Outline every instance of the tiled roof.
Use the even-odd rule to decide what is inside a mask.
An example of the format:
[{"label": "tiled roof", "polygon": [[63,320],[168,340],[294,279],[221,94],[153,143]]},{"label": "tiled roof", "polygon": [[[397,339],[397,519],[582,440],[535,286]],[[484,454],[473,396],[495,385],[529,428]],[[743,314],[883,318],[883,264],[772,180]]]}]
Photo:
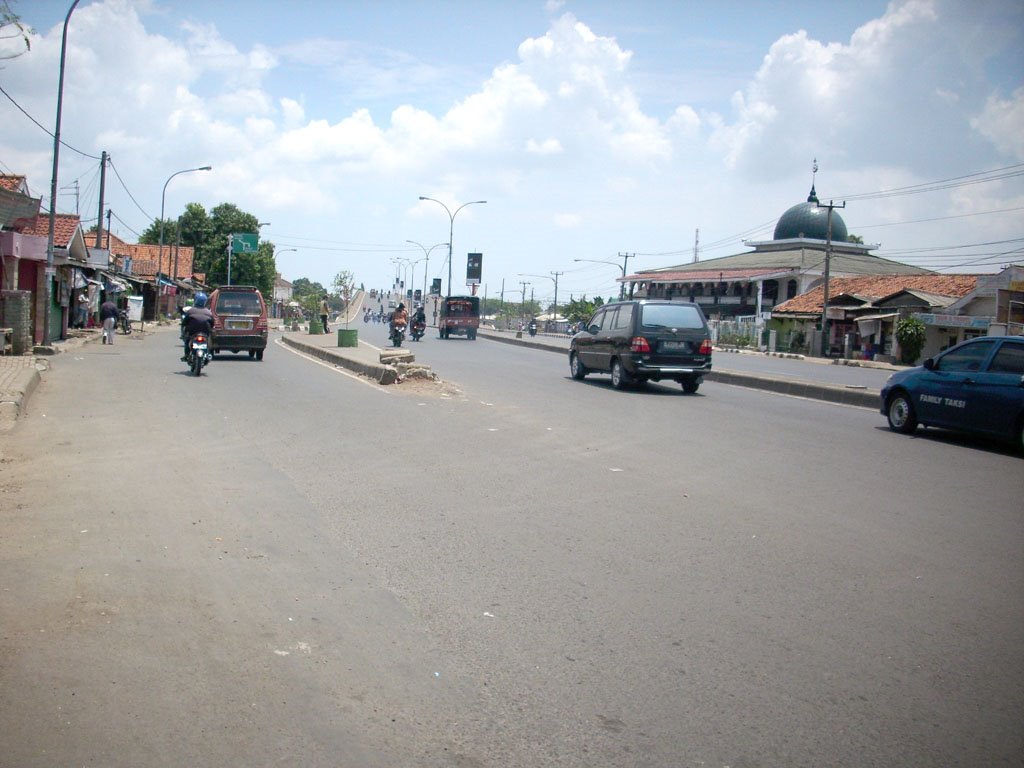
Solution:
[{"label": "tiled roof", "polygon": [[[61,248],[67,248],[80,224],[80,216],[67,214],[56,214],[54,225],[54,245]],[[49,214],[41,214],[18,227],[18,231],[23,234],[48,238],[49,234]]]},{"label": "tiled roof", "polygon": [[27,194],[26,177],[22,175],[9,175],[5,174],[0,176],[0,188],[6,189],[10,191]]},{"label": "tiled roof", "polygon": [[[133,274],[143,279],[153,279],[157,271],[157,261],[160,260],[159,273],[170,276],[175,266],[175,247],[164,244],[162,259],[160,259],[160,246],[151,244],[125,244],[116,249],[117,254],[131,256]],[[177,256],[177,278],[192,276],[194,249],[190,246],[179,246]]]},{"label": "tiled roof", "polygon": [[[939,295],[960,298],[974,290],[978,276],[962,274],[929,274],[925,275],[872,275],[857,277],[842,277],[829,279],[829,296],[853,295],[875,301],[906,289],[917,290]],[[773,313],[821,313],[825,286],[819,286],[774,307]]]}]

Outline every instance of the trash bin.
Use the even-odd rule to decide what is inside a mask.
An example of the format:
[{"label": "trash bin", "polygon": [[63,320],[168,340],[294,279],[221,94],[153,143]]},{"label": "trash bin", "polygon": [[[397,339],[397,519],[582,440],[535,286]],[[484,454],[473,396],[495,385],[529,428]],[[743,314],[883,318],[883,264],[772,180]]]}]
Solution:
[{"label": "trash bin", "polygon": [[337,347],[358,347],[357,329],[338,329],[337,334]]}]

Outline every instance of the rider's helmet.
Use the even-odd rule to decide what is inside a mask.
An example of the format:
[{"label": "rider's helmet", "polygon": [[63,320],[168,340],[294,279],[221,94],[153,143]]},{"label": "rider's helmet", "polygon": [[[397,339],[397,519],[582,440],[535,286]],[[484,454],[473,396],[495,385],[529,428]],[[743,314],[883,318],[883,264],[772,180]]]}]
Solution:
[{"label": "rider's helmet", "polygon": [[202,308],[206,306],[208,299],[207,294],[203,292],[200,292],[195,295],[194,306],[197,308]]}]

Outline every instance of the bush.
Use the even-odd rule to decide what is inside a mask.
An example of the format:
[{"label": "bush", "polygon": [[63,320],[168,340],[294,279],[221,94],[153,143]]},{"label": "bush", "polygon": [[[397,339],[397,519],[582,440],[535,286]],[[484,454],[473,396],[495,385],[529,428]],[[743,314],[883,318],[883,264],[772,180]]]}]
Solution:
[{"label": "bush", "polygon": [[907,365],[913,365],[920,356],[925,343],[926,328],[923,322],[915,317],[907,317],[898,321],[895,331],[896,338],[900,346],[901,362]]}]

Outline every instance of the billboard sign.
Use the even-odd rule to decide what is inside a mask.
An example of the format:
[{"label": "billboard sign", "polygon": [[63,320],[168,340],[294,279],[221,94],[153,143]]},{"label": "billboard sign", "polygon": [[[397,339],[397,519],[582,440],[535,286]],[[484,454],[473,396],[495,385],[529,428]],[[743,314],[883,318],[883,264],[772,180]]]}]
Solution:
[{"label": "billboard sign", "polygon": [[467,276],[466,285],[478,285],[481,283],[482,271],[482,253],[467,253]]}]

